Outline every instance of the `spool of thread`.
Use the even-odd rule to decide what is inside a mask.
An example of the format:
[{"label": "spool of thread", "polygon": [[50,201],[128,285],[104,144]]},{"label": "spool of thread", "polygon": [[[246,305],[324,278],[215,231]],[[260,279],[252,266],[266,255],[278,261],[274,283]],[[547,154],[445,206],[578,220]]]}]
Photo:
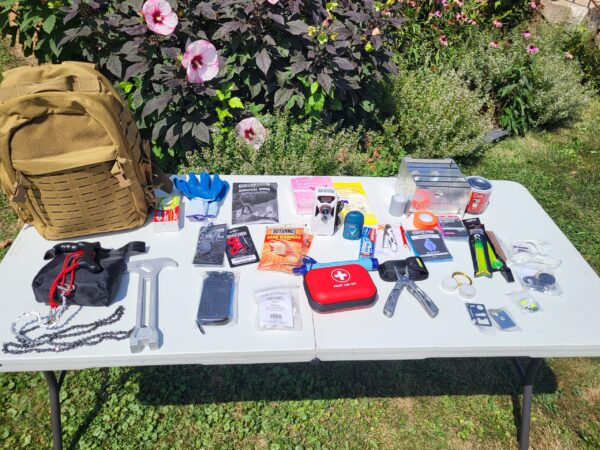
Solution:
[{"label": "spool of thread", "polygon": [[389,209],[389,214],[396,217],[399,217],[405,214],[406,209],[408,201],[406,197],[400,194],[396,194],[392,196]]},{"label": "spool of thread", "polygon": [[343,234],[343,238],[350,240],[360,240],[362,235],[362,231],[364,223],[364,216],[361,212],[357,211],[351,211],[345,216],[344,223]]},{"label": "spool of thread", "polygon": [[431,212],[427,211],[417,211],[414,216],[413,223],[416,229],[431,229],[436,228],[438,224],[438,220],[436,215]]}]

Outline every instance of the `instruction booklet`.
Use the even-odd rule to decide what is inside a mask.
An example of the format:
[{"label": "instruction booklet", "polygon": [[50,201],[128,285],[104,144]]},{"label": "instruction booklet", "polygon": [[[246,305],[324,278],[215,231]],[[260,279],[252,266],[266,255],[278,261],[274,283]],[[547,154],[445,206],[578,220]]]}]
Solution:
[{"label": "instruction booklet", "polygon": [[265,223],[279,223],[277,193],[278,183],[233,183],[232,194],[232,221],[233,225],[242,224]]},{"label": "instruction booklet", "polygon": [[430,230],[410,230],[406,233],[415,256],[420,256],[425,262],[434,262],[449,261],[453,259],[439,231],[434,229]]}]

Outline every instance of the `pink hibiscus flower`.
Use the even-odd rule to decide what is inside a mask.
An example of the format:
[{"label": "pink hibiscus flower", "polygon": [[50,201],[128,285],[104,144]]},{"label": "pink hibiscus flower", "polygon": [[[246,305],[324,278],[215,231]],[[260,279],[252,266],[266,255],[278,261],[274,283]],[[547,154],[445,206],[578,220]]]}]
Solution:
[{"label": "pink hibiscus flower", "polygon": [[529,45],[526,49],[526,53],[529,54],[535,54],[539,52],[539,48],[538,48],[533,45]]},{"label": "pink hibiscus flower", "polygon": [[235,129],[236,134],[247,143],[257,149],[261,147],[266,139],[267,131],[258,119],[252,117],[241,120],[236,126]]},{"label": "pink hibiscus flower", "polygon": [[162,35],[168,35],[173,32],[178,23],[178,18],[175,12],[173,12],[170,4],[165,0],[148,0],[143,4],[142,11],[148,28],[155,33]]},{"label": "pink hibiscus flower", "polygon": [[212,79],[218,74],[219,68],[218,55],[216,49],[213,44],[206,40],[196,40],[188,45],[182,59],[182,64],[187,73],[187,78],[190,83],[196,83],[200,84],[204,82]]}]

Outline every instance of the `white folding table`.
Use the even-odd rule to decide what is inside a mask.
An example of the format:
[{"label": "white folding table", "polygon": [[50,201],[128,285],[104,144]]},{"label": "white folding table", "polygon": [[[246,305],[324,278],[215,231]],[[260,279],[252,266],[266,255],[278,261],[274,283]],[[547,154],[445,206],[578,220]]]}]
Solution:
[{"label": "white folding table", "polygon": [[[178,233],[154,233],[151,222],[139,229],[86,237],[80,240],[100,241],[104,248],[117,248],[131,241],[146,241],[147,254],[131,256],[130,261],[169,256],[178,262],[179,268],[164,268],[159,277],[159,323],[161,342],[159,350],[131,354],[128,341],[106,341],[96,346],[79,348],[67,352],[15,355],[0,353],[0,372],[42,371],[49,385],[54,448],[62,448],[59,394],[65,370],[102,367],[189,364],[229,364],[272,363],[347,360],[391,360],[460,357],[514,357],[524,388],[519,447],[527,449],[534,376],[544,357],[600,356],[600,337],[596,322],[600,314],[600,279],[540,206],[523,186],[509,181],[493,181],[494,189],[489,208],[480,218],[486,226],[504,240],[538,239],[551,243],[553,254],[563,260],[555,275],[565,292],[562,297],[538,296],[543,309],[540,314],[523,315],[514,308],[505,293],[521,289],[517,282],[509,284],[497,273],[492,279],[475,279],[477,295],[473,302],[484,303],[488,308],[508,307],[522,331],[510,333],[496,331],[494,335],[481,335],[470,322],[464,303],[456,295],[446,294],[439,289],[440,280],[457,270],[472,274],[472,264],[467,243],[458,241],[446,243],[454,258],[452,262],[428,264],[429,279],[417,283],[429,294],[440,309],[439,315],[432,320],[410,294],[402,292],[394,317],[386,318],[382,312],[384,301],[394,285],[382,281],[373,273],[380,297],[372,308],[332,314],[314,314],[308,305],[299,276],[256,270],[256,264],[233,269],[240,273],[237,322],[226,326],[208,328],[205,336],[200,333],[194,320],[198,306],[202,272],[212,269],[192,266],[200,224],[187,222]],[[0,265],[0,284],[3,288],[3,314],[0,320],[0,343],[11,341],[10,322],[25,311],[45,312],[47,307],[35,302],[31,287],[32,280],[44,263],[43,254],[56,243],[45,241],[32,227],[26,226],[20,232]],[[256,330],[256,306],[252,296],[253,289],[277,284],[299,286],[302,331],[294,332]],[[82,308],[71,324],[88,323],[107,316],[119,305],[125,306],[125,315],[110,330],[130,330],[135,322],[138,276],[125,274],[115,303],[107,308]],[[388,215],[389,200],[394,191],[395,178],[365,178],[333,177],[337,181],[361,181],[379,223],[398,223],[398,219]],[[308,223],[309,218],[295,215],[289,176],[225,176],[229,182],[277,182],[280,224]],[[356,259],[359,243],[344,240],[339,229],[333,237],[315,236],[309,255],[322,262]],[[253,242],[260,250],[264,238],[265,225],[250,225]],[[224,222],[231,221],[231,195],[219,213]],[[525,367],[517,357],[529,357],[529,365]]]}]

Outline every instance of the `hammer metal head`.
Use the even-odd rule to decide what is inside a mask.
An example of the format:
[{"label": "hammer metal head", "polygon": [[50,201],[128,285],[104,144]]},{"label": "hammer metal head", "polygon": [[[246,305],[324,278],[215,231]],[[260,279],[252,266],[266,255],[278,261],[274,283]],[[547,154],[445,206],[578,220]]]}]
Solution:
[{"label": "hammer metal head", "polygon": [[[157,258],[138,261],[129,262],[127,266],[129,272],[138,274],[139,280],[136,321],[136,325],[130,337],[130,348],[133,353],[141,352],[146,345],[151,350],[157,350],[159,346],[158,313],[158,275],[161,270],[166,267],[178,267],[177,262],[170,258]],[[145,283],[149,280],[149,296],[146,292],[147,287]],[[145,311],[148,311],[148,322],[145,321],[146,314]]]},{"label": "hammer metal head", "polygon": [[128,272],[144,274],[142,273],[155,273],[159,272],[162,268],[167,267],[178,267],[178,263],[174,260],[166,257],[162,258],[149,259],[137,261],[132,261],[128,262],[127,267]]}]

